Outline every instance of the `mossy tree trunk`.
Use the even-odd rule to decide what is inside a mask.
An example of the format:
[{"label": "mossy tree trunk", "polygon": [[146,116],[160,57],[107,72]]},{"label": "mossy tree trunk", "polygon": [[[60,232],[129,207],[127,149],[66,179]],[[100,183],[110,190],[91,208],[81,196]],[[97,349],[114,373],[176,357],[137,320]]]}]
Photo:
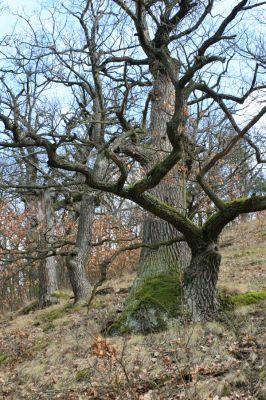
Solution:
[{"label": "mossy tree trunk", "polygon": [[[131,308],[136,302],[136,297],[149,280],[152,281],[158,277],[161,279],[173,276],[174,280],[188,264],[190,257],[190,250],[186,243],[183,242],[159,247],[156,251],[148,248],[143,248],[141,252],[140,261],[136,278],[134,282],[125,306],[125,311],[127,314],[127,326],[132,326],[133,331],[144,330],[160,330],[164,318],[161,311],[158,313],[154,311],[154,305],[150,303],[145,304],[145,311],[132,314],[132,320],[127,310]],[[154,152],[152,159],[146,166],[149,170],[159,161],[164,158],[166,153],[170,152],[172,147],[167,137],[167,124],[171,118],[173,111],[175,96],[174,88],[170,78],[164,70],[153,71],[154,79],[155,77],[151,99],[151,113],[149,130]],[[181,168],[177,164],[151,193],[161,200],[177,209],[184,214],[186,200],[184,191],[185,179]],[[149,213],[146,213],[143,228],[142,242],[149,243],[167,241],[179,235],[177,229],[167,222]],[[145,313],[145,323],[142,321]],[[177,294],[172,293],[174,297]]]}]

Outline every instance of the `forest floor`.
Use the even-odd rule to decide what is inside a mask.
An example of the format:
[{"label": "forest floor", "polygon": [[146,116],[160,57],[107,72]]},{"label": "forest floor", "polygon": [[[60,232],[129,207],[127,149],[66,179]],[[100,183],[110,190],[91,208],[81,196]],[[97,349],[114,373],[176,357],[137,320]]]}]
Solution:
[{"label": "forest floor", "polygon": [[[61,304],[48,309],[36,311],[27,315],[9,314],[0,318],[0,399],[14,400],[27,399],[61,399],[74,400],[93,399],[97,400],[114,399],[163,400],[182,399],[205,400],[266,399],[266,301],[239,307],[230,311],[222,312],[219,318],[215,321],[204,324],[182,325],[175,323],[168,331],[156,334],[121,337],[105,338],[102,329],[113,315],[119,315],[135,274],[128,274],[108,280],[103,287],[110,288],[95,297],[89,312],[83,307],[72,307],[68,294],[62,295]],[[220,289],[229,293],[241,293],[266,290],[266,220],[265,216],[256,220],[227,229],[223,235],[222,242],[230,245],[222,248],[223,258],[219,283]]]}]

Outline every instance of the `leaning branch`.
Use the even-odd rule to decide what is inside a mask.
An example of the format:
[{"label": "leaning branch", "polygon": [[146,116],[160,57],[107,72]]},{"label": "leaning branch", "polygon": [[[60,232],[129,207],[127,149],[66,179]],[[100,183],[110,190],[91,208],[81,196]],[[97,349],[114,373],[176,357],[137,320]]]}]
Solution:
[{"label": "leaning branch", "polygon": [[224,209],[220,210],[207,220],[202,229],[204,236],[211,240],[216,240],[223,229],[228,223],[235,219],[238,215],[246,213],[255,212],[266,210],[266,196],[254,196],[247,198],[242,198],[236,199],[232,201],[224,203]]}]

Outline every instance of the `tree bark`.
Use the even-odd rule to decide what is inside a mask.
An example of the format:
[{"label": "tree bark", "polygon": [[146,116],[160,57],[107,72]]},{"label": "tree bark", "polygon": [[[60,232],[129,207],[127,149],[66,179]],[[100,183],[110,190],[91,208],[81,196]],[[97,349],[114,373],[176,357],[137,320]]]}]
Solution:
[{"label": "tree bark", "polygon": [[193,321],[207,320],[214,317],[218,310],[219,304],[216,294],[216,290],[221,259],[218,246],[216,243],[210,243],[204,250],[200,249],[192,257],[190,265],[185,269],[183,281],[184,300],[188,308],[189,316]]},{"label": "tree bark", "polygon": [[[168,310],[154,310],[154,302],[149,302],[145,305],[141,304],[141,310],[132,313],[128,310],[135,309],[136,299],[144,286],[146,288],[151,280],[154,284],[154,279],[166,277],[167,281],[169,276],[176,280],[178,275],[181,276],[182,270],[188,265],[190,258],[190,251],[188,245],[183,243],[175,243],[169,246],[162,246],[157,250],[152,250],[148,248],[142,248],[137,275],[130,292],[121,319],[121,326],[118,330],[114,329],[113,333],[123,332],[125,329],[137,333],[145,328],[145,332],[160,330],[164,326],[164,322],[169,316]],[[162,71],[153,71],[155,80],[153,86],[150,123],[149,131],[154,152],[153,159],[146,166],[147,171],[151,168],[160,160],[164,158],[166,153],[171,151],[171,145],[167,136],[167,123],[172,117],[175,100],[175,92],[174,87],[168,75]],[[185,177],[181,167],[177,165],[170,172],[151,193],[161,200],[174,207],[183,213],[186,207],[185,189]],[[181,234],[170,224],[156,217],[150,213],[146,213],[143,228],[143,242],[148,243],[169,240]],[[177,297],[177,292],[172,294]]]},{"label": "tree bark", "polygon": [[[46,249],[48,244],[53,244],[55,233],[55,222],[53,206],[54,196],[53,191],[49,189],[41,192],[38,201],[37,211],[38,229],[38,244],[40,249]],[[58,289],[58,284],[56,262],[56,257],[52,256],[40,260],[39,265],[39,304],[40,308],[44,308],[48,306],[59,302],[58,298],[54,294]]]},{"label": "tree bark", "polygon": [[88,257],[91,249],[92,233],[92,227],[95,209],[95,196],[86,192],[82,198],[80,209],[77,238],[76,241],[76,254],[67,257],[67,265],[70,281],[74,294],[74,303],[76,303],[88,299],[91,292],[91,286],[88,279],[86,268]]},{"label": "tree bark", "polygon": [[[172,148],[166,134],[167,124],[170,119],[173,112],[175,93],[173,85],[169,77],[161,72],[157,72],[153,87],[150,128],[149,128],[153,146],[155,150],[153,161],[148,164],[149,169],[154,165]],[[144,247],[141,252],[140,263],[136,280],[134,284],[134,288],[150,277],[156,276],[160,274],[178,273],[188,264],[190,252],[188,246],[184,243],[175,243],[170,246],[163,246],[155,251]],[[177,165],[167,176],[152,192],[155,196],[182,212],[185,210],[186,203],[184,186],[185,186],[185,178],[182,172],[180,172]],[[160,241],[166,241],[180,234],[173,226],[166,222],[147,213],[143,228],[143,242],[150,243]]]}]

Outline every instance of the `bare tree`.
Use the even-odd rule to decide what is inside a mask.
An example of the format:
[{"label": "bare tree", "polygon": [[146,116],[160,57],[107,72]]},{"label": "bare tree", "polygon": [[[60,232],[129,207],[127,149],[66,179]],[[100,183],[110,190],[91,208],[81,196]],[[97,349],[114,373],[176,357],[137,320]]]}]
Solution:
[{"label": "bare tree", "polygon": [[[265,2],[242,0],[225,13],[220,13],[220,2],[210,0],[206,4],[184,0],[171,2],[165,1],[148,2],[115,0],[111,2],[98,1],[97,5],[87,0],[82,9],[70,10],[65,2],[61,11],[54,10],[51,14],[52,28],[42,27],[42,35],[31,25],[34,36],[24,41],[19,48],[20,58],[41,67],[36,71],[37,81],[57,89],[63,86],[70,99],[62,106],[60,122],[56,125],[54,120],[47,120],[41,112],[41,99],[35,102],[35,113],[40,129],[26,129],[22,118],[10,104],[4,104],[0,117],[5,138],[1,143],[2,147],[33,147],[45,150],[49,167],[66,171],[71,175],[79,174],[84,177],[84,185],[95,191],[107,192],[131,200],[156,217],[165,221],[172,236],[177,229],[176,242],[186,242],[191,251],[191,262],[183,271],[182,286],[189,313],[194,320],[207,319],[216,314],[219,305],[216,294],[216,288],[221,257],[218,243],[220,233],[227,224],[242,214],[266,209],[266,196],[232,198],[210,184],[209,178],[213,170],[234,148],[264,116],[266,107],[262,105],[249,116],[245,108],[247,101],[265,89],[265,71],[255,58],[246,63],[242,51],[248,45],[240,34],[246,16],[257,21],[255,13],[265,8]],[[203,115],[216,115],[217,109],[221,111],[233,134],[219,146],[213,147],[205,140],[201,140],[200,130],[206,121],[202,117],[196,136],[191,136],[188,127],[189,119],[198,111]],[[189,165],[194,165],[194,183],[212,205],[209,218],[203,221],[190,217],[185,202],[187,184],[180,174]],[[130,299],[120,322],[134,331],[138,330],[138,316],[142,302],[130,304]],[[11,59],[16,68],[11,68],[4,80],[6,86],[12,85],[9,79],[21,70],[16,57],[8,57],[3,62]],[[82,27],[82,32],[70,39],[67,32],[68,23]],[[149,328],[158,329],[164,310],[159,307],[159,316]],[[17,84],[17,96],[21,98],[24,73]],[[77,156],[85,148],[90,150],[85,162]],[[242,56],[243,75],[235,60]],[[92,133],[102,128],[100,141]],[[97,163],[104,164],[103,173],[98,173]],[[143,171],[136,175],[136,166],[144,165]],[[200,148],[212,148],[207,157]],[[210,139],[213,131],[210,126],[205,135]],[[155,234],[150,223],[148,236]],[[160,231],[160,243],[164,245],[164,238]],[[234,79],[237,72],[241,79]],[[93,25],[95,40],[91,34]],[[149,307],[149,314],[155,314]],[[65,19],[61,16],[64,9]]]}]

